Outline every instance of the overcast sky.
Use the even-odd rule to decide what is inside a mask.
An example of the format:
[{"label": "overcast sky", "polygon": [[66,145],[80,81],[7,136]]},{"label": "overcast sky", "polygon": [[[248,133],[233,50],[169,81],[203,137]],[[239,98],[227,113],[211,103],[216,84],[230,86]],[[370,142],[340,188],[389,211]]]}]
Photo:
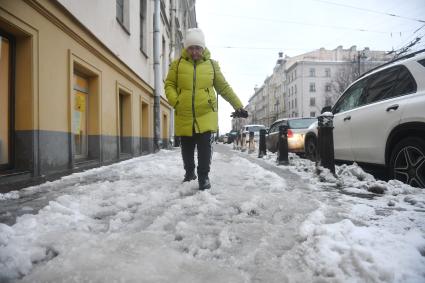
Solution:
[{"label": "overcast sky", "polygon": [[[242,101],[246,105],[256,85],[261,86],[267,76],[271,75],[280,50],[290,57],[321,48],[334,49],[340,45],[347,49],[355,44],[359,50],[368,47],[372,50],[382,50],[389,51],[404,46],[417,37],[425,35],[425,0],[358,0],[354,1],[340,0],[196,0],[196,7],[198,26],[203,29],[206,37],[206,43],[212,54],[212,58],[218,61],[226,78]],[[219,104],[220,122],[220,134],[231,130],[230,114],[233,108],[220,98]],[[425,37],[415,48],[425,48]]]}]

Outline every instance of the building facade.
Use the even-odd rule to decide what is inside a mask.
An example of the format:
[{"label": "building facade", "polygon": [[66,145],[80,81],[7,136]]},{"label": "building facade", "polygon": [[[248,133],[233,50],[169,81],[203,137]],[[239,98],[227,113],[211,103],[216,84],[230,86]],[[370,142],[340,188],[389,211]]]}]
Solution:
[{"label": "building facade", "polygon": [[[31,182],[38,182],[76,171],[112,163],[153,151],[154,119],[153,20],[154,2],[145,0],[136,1],[128,0],[56,0],[0,0],[0,191],[7,191]],[[161,1],[161,59],[162,79],[166,74],[169,63],[180,51],[184,29],[196,27],[195,0],[177,1]],[[162,145],[168,145],[172,132],[172,109],[166,100],[161,87],[160,116]]]},{"label": "building facade", "polygon": [[352,82],[361,74],[390,60],[393,58],[384,51],[372,51],[367,48],[358,51],[355,45],[348,49],[339,46],[333,50],[327,50],[323,48],[297,56],[289,57],[280,53],[272,75],[266,79],[263,85],[259,89],[263,90],[261,97],[265,100],[260,102],[257,90],[249,101],[249,105],[245,108],[250,109],[251,123],[263,124],[268,127],[276,120],[280,118],[299,117],[315,117],[319,115],[323,107],[333,105],[344,90]]}]

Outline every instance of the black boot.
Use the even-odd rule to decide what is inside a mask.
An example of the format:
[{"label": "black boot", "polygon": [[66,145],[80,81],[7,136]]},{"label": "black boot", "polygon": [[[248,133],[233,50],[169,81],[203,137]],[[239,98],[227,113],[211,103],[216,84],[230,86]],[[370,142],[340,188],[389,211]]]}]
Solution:
[{"label": "black boot", "polygon": [[189,182],[196,179],[197,177],[195,173],[194,172],[190,172],[189,174],[187,171],[184,177],[183,182]]},{"label": "black boot", "polygon": [[210,189],[211,187],[211,186],[208,176],[200,176],[198,180],[199,188],[199,190],[203,191],[204,190]]}]

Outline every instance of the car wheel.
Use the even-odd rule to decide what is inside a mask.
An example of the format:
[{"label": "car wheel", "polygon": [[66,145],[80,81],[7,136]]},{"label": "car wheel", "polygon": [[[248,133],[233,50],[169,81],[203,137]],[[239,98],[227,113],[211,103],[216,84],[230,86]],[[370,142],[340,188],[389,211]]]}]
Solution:
[{"label": "car wheel", "polygon": [[401,181],[415,187],[425,188],[425,140],[418,138],[413,137],[404,139],[398,143],[392,151],[389,169],[390,177]]},{"label": "car wheel", "polygon": [[316,138],[312,137],[308,137],[305,143],[305,153],[307,158],[313,161],[317,160],[316,159],[317,153],[317,143]]}]

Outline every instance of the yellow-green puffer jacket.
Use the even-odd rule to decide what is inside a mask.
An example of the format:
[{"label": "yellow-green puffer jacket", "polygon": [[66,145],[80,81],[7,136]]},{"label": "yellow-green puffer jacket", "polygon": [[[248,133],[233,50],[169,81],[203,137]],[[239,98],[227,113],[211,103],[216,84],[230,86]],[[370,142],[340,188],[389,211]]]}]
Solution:
[{"label": "yellow-green puffer jacket", "polygon": [[215,90],[227,101],[232,105],[235,110],[243,107],[241,102],[227,82],[220,70],[218,63],[210,59],[210,53],[207,48],[203,52],[203,59],[199,60],[195,63],[188,55],[185,48],[183,49],[181,58],[172,62],[165,83],[165,91],[168,101],[175,108],[175,132],[176,136],[192,136],[193,130],[197,133],[212,132],[216,132],[218,128],[217,100]]}]

